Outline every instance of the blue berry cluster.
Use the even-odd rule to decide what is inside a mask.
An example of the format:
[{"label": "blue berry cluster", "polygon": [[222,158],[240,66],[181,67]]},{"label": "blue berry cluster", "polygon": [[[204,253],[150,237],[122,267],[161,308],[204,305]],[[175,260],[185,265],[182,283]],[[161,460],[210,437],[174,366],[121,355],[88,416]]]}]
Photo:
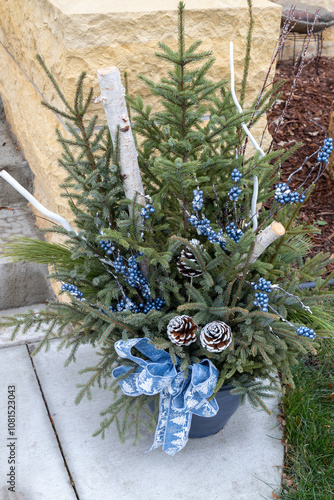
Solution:
[{"label": "blue berry cluster", "polygon": [[238,201],[239,196],[241,193],[241,189],[236,186],[233,186],[229,191],[228,195],[231,201]]},{"label": "blue berry cluster", "polygon": [[61,290],[69,292],[72,295],[79,300],[81,300],[83,296],[83,294],[76,286],[72,284],[64,283],[61,288]]},{"label": "blue berry cluster", "polygon": [[300,202],[301,203],[305,200],[305,196],[304,194],[300,194],[296,191],[291,191],[286,183],[279,183],[279,184],[275,186],[275,200],[279,202],[279,203],[283,205],[286,204],[291,204]]},{"label": "blue berry cluster", "polygon": [[198,189],[194,189],[196,190],[193,190],[193,195],[194,195],[192,203],[193,210],[197,212],[201,210],[203,206],[203,191]]},{"label": "blue berry cluster", "polygon": [[268,312],[268,304],[269,300],[267,294],[263,292],[259,292],[255,293],[255,298],[256,300],[252,303],[256,306],[259,306],[262,310],[264,312]]},{"label": "blue berry cluster", "polygon": [[100,240],[99,245],[100,243],[100,245],[106,253],[107,255],[111,255],[115,249],[115,248],[109,241],[105,240]]},{"label": "blue berry cluster", "polygon": [[238,243],[243,234],[240,228],[238,230],[234,222],[231,222],[226,228],[226,232],[229,237],[237,243]]},{"label": "blue berry cluster", "polygon": [[240,171],[236,168],[234,168],[231,174],[231,177],[233,181],[238,182],[239,182],[239,181],[242,177],[242,175]]},{"label": "blue berry cluster", "polygon": [[128,310],[136,314],[141,313],[146,314],[153,309],[160,311],[165,304],[164,299],[158,297],[156,300],[151,300],[153,299],[148,300],[144,303],[141,303],[137,306],[132,300],[126,297],[116,304],[116,308],[110,305],[110,311],[115,312],[127,311]]},{"label": "blue berry cluster", "polygon": [[223,235],[222,230],[220,230],[216,233],[211,226],[210,220],[203,216],[201,220],[197,218],[194,214],[189,217],[189,221],[196,229],[198,234],[201,235],[207,236],[210,243],[217,243],[224,249],[226,245],[226,241]]},{"label": "blue berry cluster", "polygon": [[330,154],[332,153],[333,149],[333,140],[332,138],[328,138],[324,140],[324,144],[321,150],[318,155],[317,160],[319,162],[328,163]]},{"label": "blue berry cluster", "polygon": [[130,286],[136,288],[140,288],[143,296],[147,301],[150,297],[150,289],[148,283],[146,279],[142,274],[136,261],[136,257],[132,256],[129,258],[127,267],[125,264],[122,256],[118,255],[114,262],[115,267],[115,271],[121,273],[123,275]]},{"label": "blue berry cluster", "polygon": [[148,219],[150,215],[151,214],[155,212],[154,206],[150,204],[146,204],[146,206],[142,208],[140,213],[143,218],[144,216],[144,219]]},{"label": "blue berry cluster", "polygon": [[263,291],[269,293],[271,292],[271,288],[272,284],[271,281],[268,280],[268,281],[261,277],[262,278],[259,278],[257,285],[255,282],[251,282],[251,285],[254,289]]},{"label": "blue berry cluster", "polygon": [[314,339],[316,336],[314,330],[305,326],[301,326],[296,329],[297,335],[300,335],[305,337],[309,337],[310,339]]}]

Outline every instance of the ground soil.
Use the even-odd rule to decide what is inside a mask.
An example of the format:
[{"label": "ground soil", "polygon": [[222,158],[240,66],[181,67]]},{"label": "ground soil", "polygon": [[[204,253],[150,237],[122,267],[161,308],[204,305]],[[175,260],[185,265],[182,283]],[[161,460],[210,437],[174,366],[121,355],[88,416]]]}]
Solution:
[{"label": "ground soil", "polygon": [[[296,154],[282,165],[282,181],[287,180],[289,174],[297,169],[303,162],[306,156],[310,156],[322,145],[328,129],[330,117],[334,110],[334,58],[324,57],[320,59],[317,75],[315,61],[311,61],[305,66],[297,83],[283,122],[279,129],[274,136],[274,149],[289,148],[297,142],[303,142],[303,146],[298,150]],[[322,250],[334,254],[334,183],[326,171],[317,182],[315,190],[303,207],[301,214],[301,219],[308,224],[314,225],[322,232],[311,236],[314,243],[313,255]],[[290,93],[291,86],[295,77],[294,68],[291,62],[278,62],[275,80],[286,80],[282,96],[268,114],[268,121],[269,131],[273,136],[278,119],[281,115]],[[305,163],[302,171],[293,176],[292,188],[298,188],[316,162],[316,156]]]}]

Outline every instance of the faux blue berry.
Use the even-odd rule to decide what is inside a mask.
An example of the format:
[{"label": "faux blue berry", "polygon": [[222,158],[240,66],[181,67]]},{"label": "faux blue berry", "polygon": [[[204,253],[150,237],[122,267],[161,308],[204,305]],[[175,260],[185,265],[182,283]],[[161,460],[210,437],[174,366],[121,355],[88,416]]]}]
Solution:
[{"label": "faux blue berry", "polygon": [[66,291],[72,295],[79,300],[81,300],[83,296],[83,294],[76,286],[72,284],[64,283],[61,288],[62,291]]},{"label": "faux blue berry", "polygon": [[300,202],[303,202],[305,199],[305,195],[303,194],[300,195],[297,191],[291,191],[289,187],[286,183],[279,183],[279,184],[275,186],[275,200],[281,204],[283,205],[288,204],[292,204]]},{"label": "faux blue berry", "polygon": [[210,243],[218,243],[224,249],[226,245],[226,241],[222,233],[222,230],[219,230],[217,234],[212,228],[210,221],[202,214],[202,219],[198,219],[194,214],[189,217],[189,222],[195,227],[199,235],[207,236]]},{"label": "faux blue berry", "polygon": [[237,228],[234,222],[231,222],[226,228],[226,234],[233,240],[237,243],[238,243],[243,234],[241,230]]},{"label": "faux blue berry", "polygon": [[328,163],[329,159],[329,157],[331,154],[333,150],[333,140],[332,138],[328,138],[324,140],[324,144],[321,150],[318,155],[317,160],[318,162],[327,163]]},{"label": "faux blue berry", "polygon": [[256,300],[252,303],[256,306],[259,306],[262,310],[264,312],[268,312],[268,304],[269,300],[267,294],[263,292],[257,292],[259,293],[255,293],[255,298]]},{"label": "faux blue berry", "polygon": [[296,329],[297,335],[301,335],[302,336],[307,337],[313,340],[316,336],[314,330],[305,326],[301,326]]},{"label": "faux blue berry", "polygon": [[146,204],[146,206],[141,209],[141,216],[145,218],[143,219],[148,219],[150,215],[151,214],[155,212],[154,206],[150,204]]},{"label": "faux blue berry", "polygon": [[193,192],[194,198],[193,196],[192,206],[194,211],[196,212],[201,210],[203,206],[203,191],[198,189],[194,189]]},{"label": "faux blue berry", "polygon": [[105,240],[100,240],[99,243],[100,245],[107,254],[107,255],[111,255],[115,250],[115,248],[109,241]]},{"label": "faux blue berry", "polygon": [[231,177],[233,181],[238,182],[242,178],[242,174],[241,173],[238,169],[234,168],[231,174]]},{"label": "faux blue berry", "polygon": [[260,279],[259,277],[258,283],[252,282],[251,285],[255,290],[260,290],[269,293],[271,292],[271,288],[272,284],[271,281],[268,280],[268,281],[261,277]]},{"label": "faux blue berry", "polygon": [[236,186],[230,189],[228,195],[231,201],[238,201],[239,196],[241,193],[241,189]]}]

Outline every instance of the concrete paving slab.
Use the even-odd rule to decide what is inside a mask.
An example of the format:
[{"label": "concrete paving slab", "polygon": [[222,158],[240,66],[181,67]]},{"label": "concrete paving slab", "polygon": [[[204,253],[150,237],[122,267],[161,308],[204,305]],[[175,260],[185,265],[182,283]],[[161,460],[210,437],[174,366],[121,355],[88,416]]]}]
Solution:
[{"label": "concrete paving slab", "polygon": [[283,462],[283,448],[281,444],[281,433],[278,428],[275,416],[269,416],[263,411],[253,409],[247,405],[240,408],[221,432],[214,436],[202,439],[190,440],[185,448],[173,457],[169,457],[160,449],[145,454],[152,444],[153,434],[147,433],[135,448],[130,440],[123,445],[119,442],[116,427],[107,430],[105,441],[92,435],[99,426],[101,418],[98,413],[111,403],[111,394],[96,387],[91,401],[85,400],[75,407],[74,400],[78,391],[76,384],[85,382],[86,375],[78,375],[78,371],[85,367],[95,365],[97,357],[91,346],[80,346],[76,362],[63,369],[67,354],[66,350],[57,352],[58,341],[53,341],[48,353],[40,353],[34,357],[35,366],[70,469],[80,500],[151,500],[155,499],[200,500],[207,498],[211,500],[256,500],[272,498],[272,492],[280,483],[280,467]]},{"label": "concrete paving slab", "polygon": [[25,334],[19,332],[13,341],[12,338],[13,328],[6,327],[1,327],[1,317],[12,316],[18,314],[22,314],[32,310],[32,311],[37,312],[46,308],[46,303],[42,303],[28,306],[0,311],[0,348],[12,347],[15,345],[20,345],[33,342],[38,342],[43,338],[44,334],[42,329],[36,332],[35,328],[29,328]]},{"label": "concrete paving slab", "polygon": [[[0,492],[0,500],[73,500],[77,498],[71,485],[69,477],[42,397],[26,346],[18,346],[0,350]],[[14,386],[15,404],[15,427],[11,426],[8,430],[8,419],[7,415],[9,391],[9,386]],[[15,467],[15,492],[7,490],[11,485],[7,483],[10,466]],[[14,465],[7,462],[15,458]],[[9,436],[9,430],[15,434]]]}]

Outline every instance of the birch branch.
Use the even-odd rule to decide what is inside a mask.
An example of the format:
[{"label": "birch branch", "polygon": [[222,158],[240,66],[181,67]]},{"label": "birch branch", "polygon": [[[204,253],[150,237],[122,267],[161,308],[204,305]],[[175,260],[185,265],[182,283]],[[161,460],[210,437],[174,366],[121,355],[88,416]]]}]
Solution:
[{"label": "birch branch", "polygon": [[117,67],[110,67],[102,68],[97,71],[97,76],[101,92],[101,96],[108,125],[114,146],[116,141],[117,129],[120,128],[120,138],[119,142],[120,154],[120,168],[126,197],[132,200],[138,192],[140,195],[137,202],[144,206],[146,204],[143,185],[137,159],[137,154],[130,123],[125,100],[125,91],[121,81],[120,73]]},{"label": "birch branch", "polygon": [[272,243],[277,239],[285,234],[285,228],[281,223],[274,221],[266,228],[258,234],[255,240],[255,244],[253,252],[250,259],[250,264],[255,262],[259,257],[266,249]]},{"label": "birch branch", "polygon": [[[254,174],[253,179],[253,191],[251,207],[251,217],[253,225],[254,232],[258,227],[257,218],[257,209],[256,209],[258,193],[258,178]],[[235,93],[234,72],[233,49],[233,42],[230,42],[230,54],[231,92],[232,98],[240,114],[243,114],[243,111],[238,101]],[[260,152],[261,157],[265,157],[265,153],[257,143],[255,139],[245,123],[242,123],[241,125],[246,134],[249,138],[253,145],[256,150]]]},{"label": "birch branch", "polygon": [[73,233],[78,234],[76,232],[65,219],[61,216],[57,214],[52,212],[45,207],[20,184],[5,170],[0,171],[0,176],[10,184],[24,197],[39,211],[47,217],[52,220],[57,222],[61,225],[68,231],[75,232]]}]

